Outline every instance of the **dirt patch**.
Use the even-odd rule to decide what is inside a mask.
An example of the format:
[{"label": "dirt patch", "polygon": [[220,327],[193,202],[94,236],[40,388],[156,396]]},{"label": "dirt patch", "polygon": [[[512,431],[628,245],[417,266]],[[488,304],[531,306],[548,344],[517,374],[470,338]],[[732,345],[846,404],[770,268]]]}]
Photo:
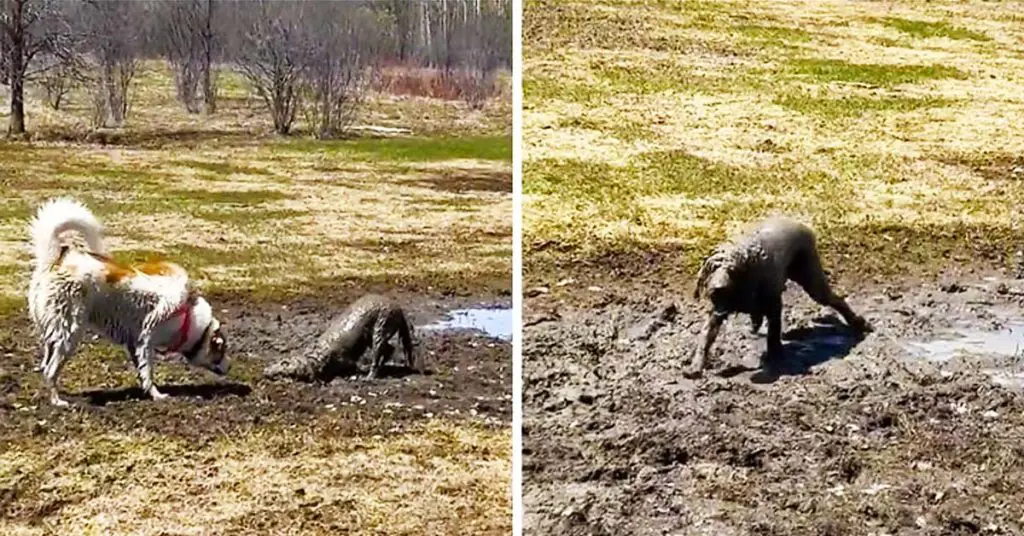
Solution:
[{"label": "dirt patch", "polygon": [[446,171],[431,177],[418,179],[414,183],[449,193],[484,192],[512,193],[512,175],[511,171],[456,170],[458,171]]},{"label": "dirt patch", "polygon": [[965,166],[978,175],[990,181],[1011,180],[1024,180],[1024,156],[1002,152],[970,154],[954,154],[942,156],[938,159],[946,164]]},{"label": "dirt patch", "polygon": [[601,534],[975,534],[1017,534],[1024,530],[1024,459],[1017,439],[1024,424],[1024,395],[1009,378],[1020,378],[1019,352],[984,353],[941,361],[919,357],[907,343],[952,338],[963,328],[998,335],[1020,316],[1024,286],[1020,281],[976,276],[884,285],[868,283],[846,288],[851,306],[875,325],[876,332],[859,341],[835,315],[792,288],[785,295],[784,341],[787,363],[780,374],[758,370],[758,361],[765,349],[764,330],[752,335],[748,317],[731,317],[715,347],[712,369],[702,380],[686,381],[681,374],[695,348],[704,313],[677,288],[667,292],[662,285],[625,284],[605,289],[564,285],[594,297],[570,304],[544,293],[525,302],[523,471],[526,533]]}]

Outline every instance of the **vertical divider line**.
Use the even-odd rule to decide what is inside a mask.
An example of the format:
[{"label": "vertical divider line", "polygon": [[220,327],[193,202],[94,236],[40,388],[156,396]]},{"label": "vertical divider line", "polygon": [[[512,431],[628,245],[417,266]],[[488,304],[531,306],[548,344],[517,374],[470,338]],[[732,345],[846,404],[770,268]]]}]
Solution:
[{"label": "vertical divider line", "polygon": [[513,320],[512,348],[513,362],[513,372],[512,465],[513,535],[522,535],[524,515],[522,493],[522,422],[523,418],[522,395],[522,216],[522,75],[523,68],[522,49],[522,0],[513,0],[513,18],[512,22],[513,54],[512,92],[513,98],[512,150],[513,156],[513,272],[512,276]]}]

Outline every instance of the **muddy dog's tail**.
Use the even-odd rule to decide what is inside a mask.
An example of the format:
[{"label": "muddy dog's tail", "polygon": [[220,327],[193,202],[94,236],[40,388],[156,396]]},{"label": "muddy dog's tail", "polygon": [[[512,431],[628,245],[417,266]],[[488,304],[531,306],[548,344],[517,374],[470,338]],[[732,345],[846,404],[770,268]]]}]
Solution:
[{"label": "muddy dog's tail", "polygon": [[73,230],[82,234],[90,250],[96,253],[105,253],[102,226],[90,210],[78,201],[64,198],[58,198],[49,201],[42,205],[29,225],[29,229],[37,268],[53,264],[61,256],[61,246],[60,235],[66,231]]},{"label": "muddy dog's tail", "polygon": [[422,367],[422,363],[416,363],[414,356],[412,336],[412,327],[404,313],[399,309],[397,316],[397,329],[407,364],[411,368],[423,373]]}]

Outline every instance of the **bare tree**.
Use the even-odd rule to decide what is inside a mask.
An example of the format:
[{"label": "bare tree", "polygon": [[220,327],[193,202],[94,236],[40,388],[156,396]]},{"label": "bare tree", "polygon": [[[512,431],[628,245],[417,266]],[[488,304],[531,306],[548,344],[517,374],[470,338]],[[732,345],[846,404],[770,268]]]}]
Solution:
[{"label": "bare tree", "polygon": [[82,23],[85,28],[85,42],[98,65],[97,87],[94,99],[94,125],[115,128],[122,127],[130,109],[130,85],[136,73],[141,35],[138,30],[146,14],[142,9],[144,4],[127,0],[84,0]]},{"label": "bare tree", "polygon": [[216,42],[213,28],[214,6],[214,0],[205,0],[205,12],[202,18],[203,23],[200,32],[201,55],[200,84],[204,113],[211,114],[216,111],[216,78],[213,69],[213,59]]},{"label": "bare tree", "polygon": [[355,3],[318,4],[315,16],[307,17],[311,45],[303,76],[304,114],[314,136],[322,139],[336,136],[344,132],[354,119],[358,108],[362,103],[368,89],[374,59],[377,55],[382,33],[370,11]]},{"label": "bare tree", "polygon": [[213,13],[213,0],[179,0],[168,2],[158,2],[154,5],[160,20],[157,31],[159,35],[155,39],[173,71],[177,97],[189,113],[197,113],[202,110],[210,113],[214,112],[216,100],[215,79],[211,72],[214,42],[214,34],[212,25]]},{"label": "bare tree", "polygon": [[34,75],[46,70],[51,64],[35,61],[47,55],[53,58],[67,57],[73,52],[70,42],[70,30],[59,3],[53,0],[0,0],[0,49],[3,57],[0,61],[0,68],[3,72],[0,78],[9,83],[11,91],[10,114],[8,134],[19,135],[25,133],[24,89],[26,81]]},{"label": "bare tree", "polygon": [[301,23],[304,2],[276,2],[260,1],[258,9],[251,9],[252,20],[242,35],[235,63],[238,70],[247,80],[266,105],[272,116],[275,131],[280,134],[288,134],[296,117],[300,102],[300,83],[312,47]]}]

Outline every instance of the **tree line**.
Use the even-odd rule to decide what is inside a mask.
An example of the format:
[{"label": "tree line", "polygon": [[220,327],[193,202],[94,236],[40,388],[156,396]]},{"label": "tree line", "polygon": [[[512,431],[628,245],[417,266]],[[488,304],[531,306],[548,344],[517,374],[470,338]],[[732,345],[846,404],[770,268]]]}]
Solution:
[{"label": "tree line", "polygon": [[264,103],[277,133],[288,134],[300,114],[317,137],[330,137],[345,131],[380,67],[387,64],[434,68],[460,88],[460,94],[475,106],[492,90],[496,71],[512,68],[511,0],[0,0],[0,84],[8,86],[10,95],[9,136],[25,133],[25,84],[38,84],[48,105],[59,110],[69,92],[81,86],[90,89],[95,127],[121,127],[130,111],[132,83],[141,60],[162,58],[173,72],[176,99],[190,113],[217,113],[217,74],[228,68],[240,74]]}]

